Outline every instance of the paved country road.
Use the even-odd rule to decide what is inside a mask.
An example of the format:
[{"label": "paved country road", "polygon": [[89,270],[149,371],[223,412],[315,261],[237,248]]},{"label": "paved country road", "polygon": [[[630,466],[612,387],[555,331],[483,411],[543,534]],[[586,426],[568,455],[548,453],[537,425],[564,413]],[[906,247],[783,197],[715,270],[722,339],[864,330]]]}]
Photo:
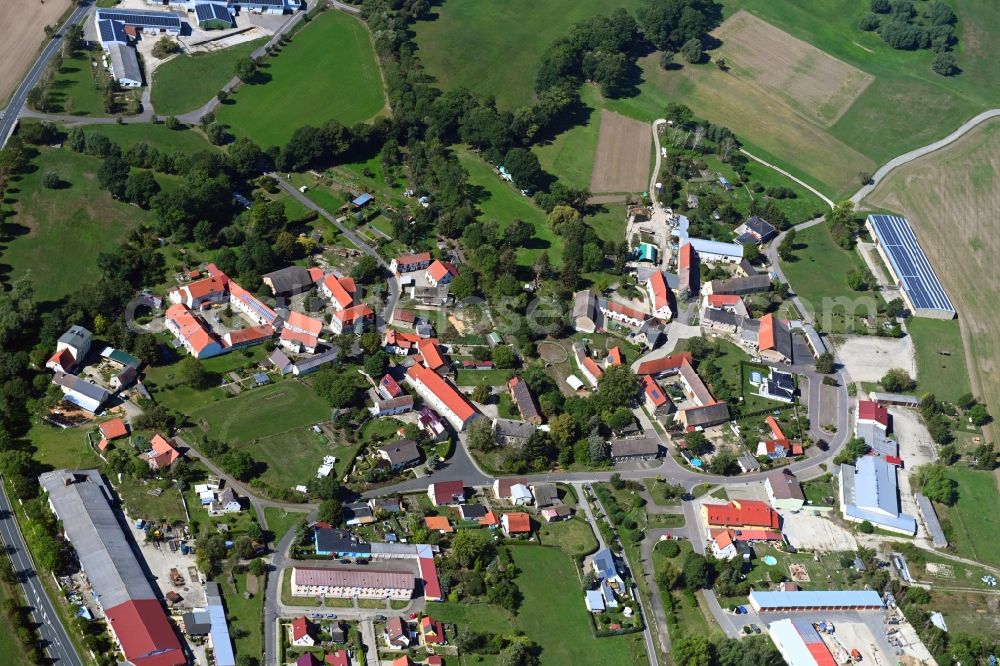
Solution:
[{"label": "paved country road", "polygon": [[50,39],[26,76],[16,90],[0,120],[0,147],[6,144],[21,111],[25,104],[29,92],[38,82],[52,56],[58,52],[62,45],[64,32],[68,26],[82,22],[89,10],[89,5],[79,5],[59,29],[58,36]]},{"label": "paved country road", "polygon": [[69,665],[82,666],[82,662],[40,580],[13,514],[13,510],[2,484],[0,482],[0,533],[16,573],[21,577],[23,590],[27,604],[31,609],[32,619],[38,626],[46,650],[52,660],[60,666]]}]

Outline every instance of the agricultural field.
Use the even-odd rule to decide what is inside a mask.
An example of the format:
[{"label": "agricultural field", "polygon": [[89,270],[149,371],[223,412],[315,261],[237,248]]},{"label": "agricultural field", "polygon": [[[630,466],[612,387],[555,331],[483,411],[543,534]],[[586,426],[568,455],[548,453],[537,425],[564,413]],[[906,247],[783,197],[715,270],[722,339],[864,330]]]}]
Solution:
[{"label": "agricultural field", "polygon": [[872,81],[872,76],[829,55],[808,43],[795,38],[745,10],[740,10],[728,18],[713,35],[723,43],[721,47],[712,54],[712,58],[724,58],[734,76],[750,81],[769,96],[776,97],[793,110],[818,125],[829,127],[841,116]]},{"label": "agricultural field", "polygon": [[4,56],[0,64],[0,107],[4,107],[9,97],[14,91],[37,56],[46,38],[44,31],[46,25],[57,23],[65,11],[72,6],[71,0],[50,0],[46,3],[32,3],[31,10],[26,10],[23,3],[8,2],[0,3],[0,44],[4,44]]},{"label": "agricultural field", "polygon": [[[981,110],[997,105],[995,32],[999,18],[989,0],[971,0],[958,4],[959,44],[956,53],[962,74],[945,78],[930,71],[931,51],[894,51],[875,34],[860,31],[856,25],[868,6],[851,0],[804,4],[793,0],[727,0],[723,4],[728,20],[716,30],[722,46],[710,56],[726,58],[729,72],[709,64],[664,71],[657,52],[639,59],[638,96],[594,104],[584,86],[583,97],[590,117],[537,150],[545,168],[579,186],[588,169],[579,149],[594,145],[600,108],[648,122],[661,116],[667,102],[683,101],[700,117],[732,129],[754,155],[783,166],[833,198],[842,198],[859,188],[858,172],[870,172],[889,158],[941,137]],[[495,96],[503,109],[530,103],[535,71],[548,44],[581,18],[623,6],[633,12],[639,2],[616,2],[611,5],[513,2],[496,8],[469,0],[446,0],[435,19],[415,25],[420,58],[441,88],[465,86],[480,94]]]},{"label": "agricultural field", "polygon": [[[995,229],[995,212],[1000,195],[1000,121],[993,120],[981,126],[950,146],[902,167],[891,173],[864,202],[870,206],[894,210],[907,217],[925,252],[957,310],[967,358],[967,374],[973,390],[994,413],[1000,413],[1000,331],[995,324],[995,290],[990,286],[998,284],[1000,276],[995,258],[1000,250],[1000,242]],[[918,321],[913,334],[917,343],[923,333],[933,339],[942,334],[955,338],[954,326],[950,329],[943,323]],[[918,364],[954,364],[957,359],[938,356],[935,342],[923,349],[918,345]],[[963,375],[961,367],[952,367],[949,377]],[[965,392],[955,387],[955,395]]]},{"label": "agricultural field", "polygon": [[561,549],[526,546],[511,548],[514,563],[520,572],[515,581],[525,598],[515,617],[498,607],[485,604],[427,603],[427,612],[437,619],[462,626],[496,627],[495,631],[521,631],[541,647],[540,663],[544,665],[580,663],[637,664],[645,661],[642,634],[594,640],[572,560]]},{"label": "agricultural field", "polygon": [[162,116],[177,115],[197,109],[213,98],[219,90],[234,77],[235,63],[243,57],[249,57],[252,52],[263,45],[268,39],[263,38],[242,43],[224,49],[210,52],[179,55],[159,65],[153,72],[151,91],[151,102],[156,113]]},{"label": "agricultural field", "polygon": [[[39,301],[57,300],[76,290],[80,285],[95,282],[100,273],[95,260],[99,253],[117,245],[133,227],[151,219],[151,213],[113,199],[108,193],[97,188],[96,175],[101,163],[98,159],[73,152],[67,148],[40,147],[31,162],[34,169],[12,179],[6,193],[8,204],[13,203],[14,215],[5,221],[5,236],[11,239],[0,245],[0,280],[13,280],[30,273],[33,278],[36,297]],[[58,173],[62,182],[56,189],[43,188],[42,179],[50,170]]]},{"label": "agricultural field", "polygon": [[191,420],[198,425],[207,426],[207,430],[213,438],[236,444],[247,444],[264,440],[269,437],[329,419],[330,410],[326,403],[305,384],[297,380],[285,380],[269,386],[246,391],[235,397],[194,410],[190,414]]},{"label": "agricultural field", "polygon": [[478,192],[477,205],[480,211],[479,220],[496,220],[502,230],[514,219],[521,219],[535,228],[535,234],[526,247],[519,250],[517,256],[519,264],[530,266],[541,251],[547,251],[553,264],[558,266],[561,260],[562,249],[560,240],[552,231],[546,221],[546,215],[530,198],[522,196],[513,186],[500,179],[491,166],[476,155],[465,149],[459,149],[455,151],[461,164],[469,172],[469,182]]},{"label": "agricultural field", "polygon": [[[781,266],[785,276],[807,308],[813,313],[818,327],[825,331],[838,333],[847,331],[854,324],[852,315],[868,315],[870,300],[873,310],[882,298],[875,292],[853,292],[847,284],[846,273],[855,268],[864,268],[863,259],[854,251],[844,250],[834,242],[825,224],[819,224],[797,233],[793,261],[782,261]],[[857,306],[857,312],[847,313],[844,303],[852,307]]]},{"label": "agricultural field", "polygon": [[601,114],[599,135],[590,186],[591,193],[639,193],[647,190],[652,144],[652,131],[649,124],[631,119],[616,113],[604,110]]},{"label": "agricultural field", "polygon": [[329,120],[337,120],[346,125],[369,119],[384,110],[385,102],[382,80],[367,28],[359,20],[343,12],[329,11],[323,13],[294,35],[293,39],[278,55],[266,60],[255,81],[240,86],[230,100],[218,110],[217,117],[234,135],[251,137],[262,146],[280,145],[286,143],[297,128],[306,125],[318,126]]}]

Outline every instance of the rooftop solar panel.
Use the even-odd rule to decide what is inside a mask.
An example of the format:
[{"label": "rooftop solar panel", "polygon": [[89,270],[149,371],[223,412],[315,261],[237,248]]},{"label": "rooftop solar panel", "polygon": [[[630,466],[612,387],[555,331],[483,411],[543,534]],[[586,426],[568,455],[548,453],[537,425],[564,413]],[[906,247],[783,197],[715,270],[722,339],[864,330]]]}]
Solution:
[{"label": "rooftop solar panel", "polygon": [[202,3],[195,6],[196,14],[198,21],[216,20],[231,21],[231,16],[225,5],[212,3]]},{"label": "rooftop solar panel", "polygon": [[954,308],[919,244],[919,242],[905,218],[889,215],[870,215],[868,219],[877,239],[888,257],[891,265],[913,304],[917,309],[939,310],[953,313]]},{"label": "rooftop solar panel", "polygon": [[287,6],[288,3],[284,0],[234,0],[233,4],[243,7],[264,7]]},{"label": "rooftop solar panel", "polygon": [[97,21],[106,20],[118,21],[128,25],[144,27],[166,28],[180,30],[181,26],[181,19],[174,13],[137,10],[97,9]]}]

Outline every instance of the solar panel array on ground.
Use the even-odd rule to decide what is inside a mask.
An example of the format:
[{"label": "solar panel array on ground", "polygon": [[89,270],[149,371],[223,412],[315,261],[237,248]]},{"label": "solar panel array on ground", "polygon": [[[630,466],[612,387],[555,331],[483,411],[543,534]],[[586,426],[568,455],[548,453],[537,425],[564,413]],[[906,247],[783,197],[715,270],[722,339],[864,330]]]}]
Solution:
[{"label": "solar panel array on ground", "polygon": [[907,293],[915,308],[954,312],[954,308],[922,249],[907,220],[901,217],[889,215],[869,215],[868,220],[879,242],[889,259],[892,268]]},{"label": "solar panel array on ground", "polygon": [[97,21],[106,20],[118,21],[131,26],[181,30],[181,18],[173,13],[137,10],[97,9]]}]

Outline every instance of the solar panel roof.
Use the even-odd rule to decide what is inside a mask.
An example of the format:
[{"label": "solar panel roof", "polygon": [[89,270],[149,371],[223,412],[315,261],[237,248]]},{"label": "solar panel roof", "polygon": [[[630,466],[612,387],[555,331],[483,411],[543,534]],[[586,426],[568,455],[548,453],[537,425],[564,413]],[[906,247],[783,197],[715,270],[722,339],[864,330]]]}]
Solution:
[{"label": "solar panel roof", "polygon": [[916,308],[954,312],[954,307],[930,264],[908,222],[904,217],[880,215],[869,215],[868,220],[878,240],[888,257],[893,270]]},{"label": "solar panel roof", "polygon": [[180,17],[173,13],[141,10],[97,9],[97,21],[107,20],[118,21],[128,25],[143,27],[168,28],[180,30],[181,26]]},{"label": "solar panel roof", "polygon": [[212,3],[202,3],[195,6],[196,14],[198,21],[217,20],[231,22],[232,18],[228,10],[225,5]]},{"label": "solar panel roof", "polygon": [[263,7],[286,6],[288,3],[284,0],[235,0],[234,4],[244,7],[255,7],[259,6]]},{"label": "solar panel roof", "polygon": [[128,41],[124,31],[124,27],[122,23],[109,20],[98,21],[98,27],[100,34],[100,39],[103,44],[118,42],[124,43]]}]

